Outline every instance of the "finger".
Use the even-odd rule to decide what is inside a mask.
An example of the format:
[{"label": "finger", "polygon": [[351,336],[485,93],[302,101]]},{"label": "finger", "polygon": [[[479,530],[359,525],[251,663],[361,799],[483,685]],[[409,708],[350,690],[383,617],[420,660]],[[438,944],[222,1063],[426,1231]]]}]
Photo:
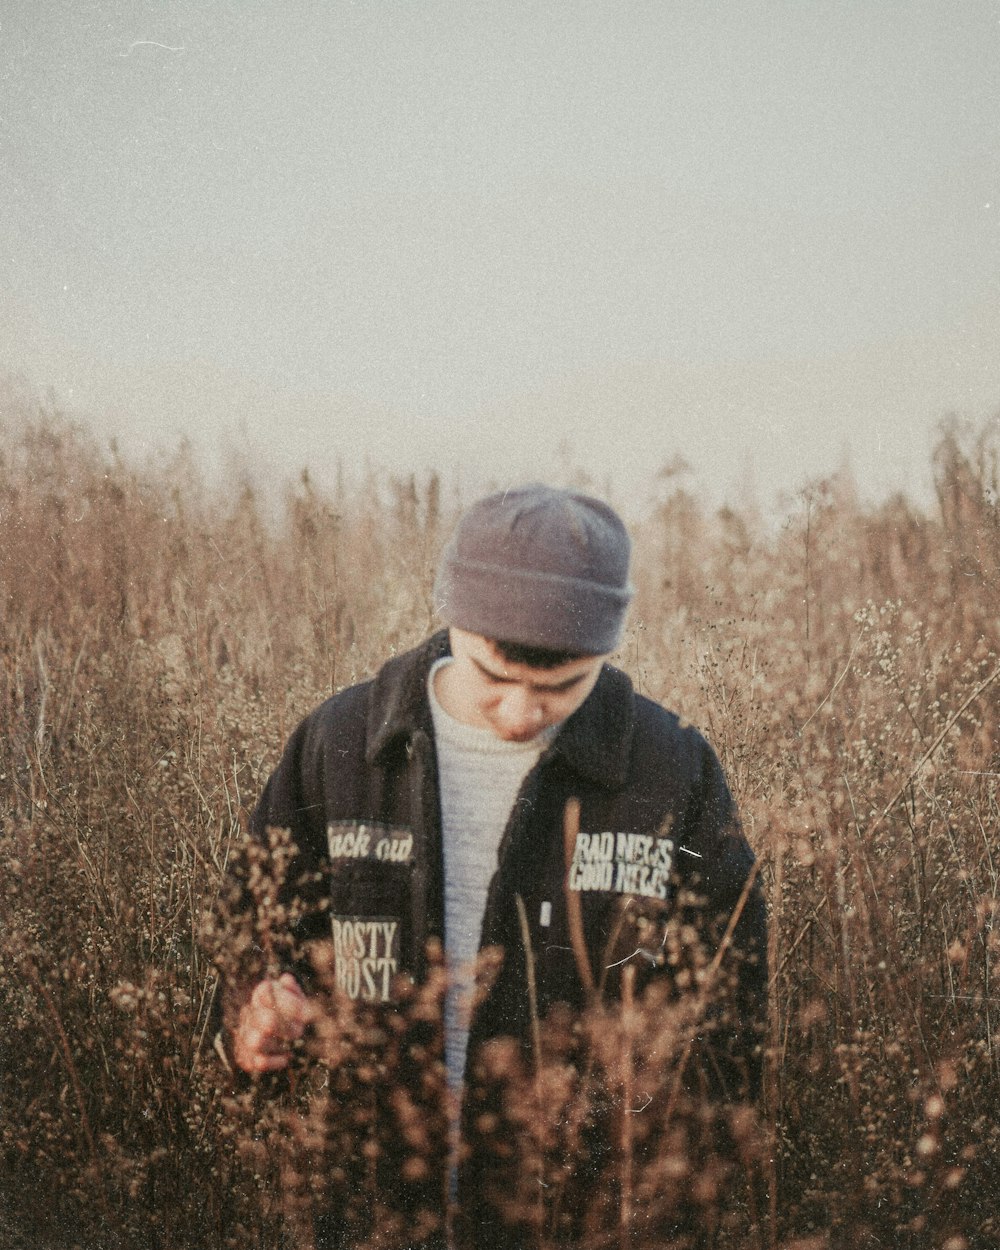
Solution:
[{"label": "finger", "polygon": [[304,991],[299,983],[291,973],[284,973],[277,979],[277,985],[282,987],[299,998],[305,1001],[306,996]]},{"label": "finger", "polygon": [[252,1066],[249,1070],[261,1073],[281,1070],[287,1067],[289,1063],[289,1056],[287,1052],[276,1053],[268,1052],[256,1052],[251,1059]]},{"label": "finger", "polygon": [[251,1008],[263,1010],[276,1010],[274,987],[275,983],[270,979],[264,979],[256,984],[250,996],[249,1004]]},{"label": "finger", "polygon": [[236,1035],[233,1040],[233,1055],[238,1067],[249,1073],[277,1070],[286,1067],[289,1061],[289,1053],[286,1045],[275,1046],[273,1038],[256,1030],[248,1030]]},{"label": "finger", "polygon": [[[269,979],[258,983],[252,992],[248,1007],[248,1024],[262,1032],[275,1036],[300,1036],[305,1021],[300,1026],[299,1018],[302,1014],[301,1007],[304,997],[290,990],[288,986]],[[297,987],[294,978],[289,978]]]},{"label": "finger", "polygon": [[298,1005],[307,1001],[306,996],[300,985],[291,974],[286,973],[276,980],[267,979],[260,982],[255,986],[250,999],[251,1005],[256,1008],[282,1013],[294,1012]]},{"label": "finger", "polygon": [[281,1017],[283,1031],[293,1031],[293,1036],[300,1037],[306,1026],[315,1018],[317,1009],[315,1003],[306,996],[297,983],[293,981],[294,989],[280,983],[275,986],[274,991],[275,1009]]}]

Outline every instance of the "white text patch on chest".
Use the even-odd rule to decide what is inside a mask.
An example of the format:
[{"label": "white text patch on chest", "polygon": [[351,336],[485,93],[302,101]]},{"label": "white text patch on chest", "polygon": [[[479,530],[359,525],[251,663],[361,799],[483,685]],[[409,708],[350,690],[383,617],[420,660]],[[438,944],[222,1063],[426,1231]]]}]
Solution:
[{"label": "white text patch on chest", "polygon": [[331,917],[332,934],[334,945],[336,986],[354,1000],[383,1003],[390,1001],[392,980],[399,969],[400,935],[399,922],[393,918],[374,916],[338,915]]},{"label": "white text patch on chest", "polygon": [[581,833],[577,836],[568,882],[570,889],[583,892],[596,891],[638,895],[644,897],[665,899],[675,848],[673,840],[666,837],[636,833],[613,832]]},{"label": "white text patch on chest", "polygon": [[327,825],[328,854],[331,860],[360,859],[407,864],[411,863],[413,858],[413,833],[407,829],[375,823],[338,822]]}]

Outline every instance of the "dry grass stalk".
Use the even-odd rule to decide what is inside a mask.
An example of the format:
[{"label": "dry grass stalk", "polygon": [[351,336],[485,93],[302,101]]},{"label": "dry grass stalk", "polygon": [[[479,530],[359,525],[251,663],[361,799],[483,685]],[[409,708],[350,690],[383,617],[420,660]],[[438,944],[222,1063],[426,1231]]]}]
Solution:
[{"label": "dry grass stalk", "polygon": [[[699,1119],[697,1099],[670,1085],[697,1017],[637,993],[627,1037],[598,1008],[609,974],[592,970],[594,1018],[543,1022],[531,1067],[499,1048],[482,1076],[498,1120],[483,1126],[483,1144],[497,1146],[496,1173],[509,1214],[542,1247],[578,1231],[581,1245],[670,1244],[714,1228],[719,1250],[752,1245],[994,1250],[1000,1235],[996,960],[1000,951],[1000,729],[995,698],[1000,631],[995,605],[1000,552],[995,430],[948,427],[935,454],[936,510],[901,499],[862,505],[843,476],[813,484],[774,531],[747,510],[710,513],[674,482],[639,528],[636,614],[621,658],[639,687],[704,725],[733,784],[771,903],[771,1019],[762,1130],[735,1114]],[[431,1073],[417,1101],[369,1079],[379,1047],[361,1020],[318,1034],[289,1089],[232,1096],[205,1040],[215,976],[197,937],[241,838],[241,811],[257,795],[285,732],[331,688],[356,680],[427,632],[433,562],[450,519],[438,482],[370,480],[324,492],[306,477],[270,503],[249,480],[211,489],[186,451],[147,465],[131,464],[49,409],[7,409],[0,469],[0,907],[0,1016],[6,1047],[0,1074],[0,1179],[6,1244],[114,1249],[301,1245],[330,1184],[369,1195],[381,1168],[405,1167],[412,1198],[437,1166],[434,1046],[413,1041]],[[432,1215],[417,1202],[378,1212],[383,1245],[399,1244]],[[318,1175],[303,1163],[350,1141],[369,1143],[357,1166]],[[372,1238],[369,1206],[350,1210],[359,1246]],[[389,1040],[408,1081],[423,1069]],[[432,1014],[437,987],[405,1009]],[[696,988],[707,964],[679,964]],[[393,1040],[433,1026],[413,1018]],[[654,1096],[626,1125],[621,1111]]]}]

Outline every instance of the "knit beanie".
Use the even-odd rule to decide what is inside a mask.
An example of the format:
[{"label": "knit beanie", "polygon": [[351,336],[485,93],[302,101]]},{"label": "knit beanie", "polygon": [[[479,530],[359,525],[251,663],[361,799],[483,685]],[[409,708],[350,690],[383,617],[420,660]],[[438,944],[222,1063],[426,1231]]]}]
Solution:
[{"label": "knit beanie", "polygon": [[632,588],[628,581],[630,541],[622,521],[608,505],[581,493],[534,484],[485,497],[466,510],[443,554],[434,590],[435,602],[445,623],[494,640],[595,655],[610,652],[617,646]]}]

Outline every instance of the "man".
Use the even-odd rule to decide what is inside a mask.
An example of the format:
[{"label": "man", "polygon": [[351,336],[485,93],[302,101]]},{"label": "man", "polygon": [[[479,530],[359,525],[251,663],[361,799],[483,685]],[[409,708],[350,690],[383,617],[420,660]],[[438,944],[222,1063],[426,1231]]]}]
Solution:
[{"label": "man", "polygon": [[[753,1096],[757,1091],[764,976],[764,912],[750,853],[715,755],[699,733],[633,690],[628,677],[605,662],[619,642],[629,600],[629,539],[620,518],[605,504],[581,493],[531,486],[489,496],[467,510],[442,558],[434,595],[447,630],[386,664],[375,679],[339,693],[315,710],[295,731],[252,816],[251,832],[262,840],[267,829],[289,829],[296,847],[295,872],[329,883],[329,910],[302,923],[303,934],[331,938],[337,986],[360,1003],[390,1002],[399,974],[422,977],[430,939],[442,939],[453,982],[445,1004],[445,1048],[449,1082],[459,1092],[485,1041],[510,1035],[530,1047],[533,1031],[557,1003],[579,1008],[614,995],[629,962],[643,981],[669,971],[662,936],[667,919],[695,892],[702,901],[700,932],[712,951],[728,925],[727,942],[743,958],[736,972],[738,1020],[719,1030],[708,1080],[723,1097]],[[250,1074],[279,1071],[316,1012],[298,977],[288,970],[229,994],[227,1052],[237,1067]],[[469,1020],[471,964],[484,947],[501,953],[495,978]]]}]

